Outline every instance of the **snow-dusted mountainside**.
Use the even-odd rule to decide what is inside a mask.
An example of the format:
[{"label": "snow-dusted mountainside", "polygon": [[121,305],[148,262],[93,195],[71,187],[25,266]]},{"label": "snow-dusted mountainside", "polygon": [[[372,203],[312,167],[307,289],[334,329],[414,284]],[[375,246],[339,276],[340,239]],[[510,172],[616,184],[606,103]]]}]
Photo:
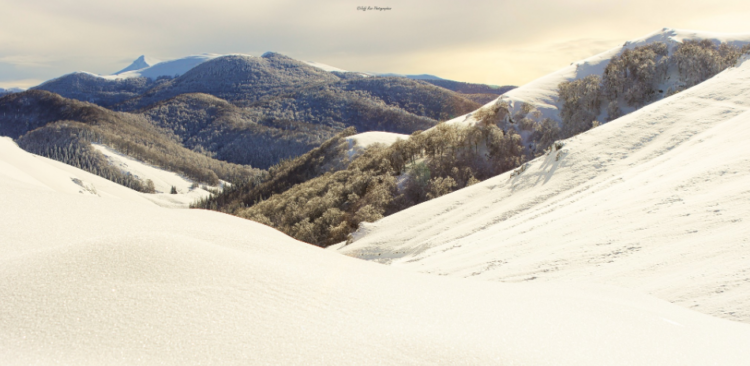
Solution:
[{"label": "snow-dusted mountainside", "polygon": [[9,89],[0,88],[0,94],[5,94],[21,92],[24,90],[20,88],[7,88]]},{"label": "snow-dusted mountainside", "polygon": [[21,151],[8,139],[0,139],[0,233],[0,357],[4,365],[52,364],[85,365],[119,364],[160,365],[210,364],[222,365],[273,364],[420,364],[622,365],[643,364],[676,365],[743,365],[750,357],[748,325],[714,318],[645,295],[611,287],[529,283],[507,284],[420,275],[349,258],[296,241],[268,227],[220,213],[200,210],[168,210],[142,200],[143,196],[76,169]]},{"label": "snow-dusted mountainside", "polygon": [[[363,226],[354,236],[354,242],[339,249],[342,253],[421,272],[496,281],[517,282],[528,281],[558,284],[570,282],[596,282],[632,288],[708,314],[750,323],[750,227],[746,222],[750,216],[750,148],[750,62],[745,61],[694,87],[570,139],[546,154],[513,171]],[[517,100],[536,98],[554,107],[549,87],[575,75],[574,67],[508,93]],[[607,57],[599,56],[580,64],[591,70]]]},{"label": "snow-dusted mountainside", "polygon": [[[222,54],[205,53],[197,55],[193,55],[171,60],[161,61],[152,58],[148,58],[143,55],[138,58],[129,66],[111,75],[96,75],[106,79],[115,79],[144,77],[155,79],[161,76],[166,76],[173,77],[181,75],[198,65],[206,61],[225,56],[234,56],[255,57],[250,55],[240,54]],[[301,61],[311,66],[330,72],[347,72],[345,70],[325,64],[311,61]]]},{"label": "snow-dusted mountainside", "polygon": [[[101,76],[106,78],[110,78],[114,77],[119,78],[146,77],[154,79],[160,76],[169,76],[171,77],[181,75],[198,65],[204,62],[218,57],[229,56],[236,56],[255,57],[250,55],[240,54],[221,54],[203,53],[205,54],[193,55],[172,60],[162,61],[151,59],[141,56],[137,59],[128,67],[110,76]],[[311,61],[302,61],[311,66],[330,72],[347,72],[345,70],[325,64]]]},{"label": "snow-dusted mountainside", "polygon": [[[510,105],[512,113],[516,113],[524,103],[534,105],[541,113],[541,118],[550,118],[560,123],[561,119],[559,113],[561,105],[558,99],[558,87],[561,82],[577,80],[590,75],[601,75],[609,62],[613,57],[620,54],[627,49],[632,49],[657,42],[664,42],[669,48],[671,53],[678,44],[686,40],[701,40],[705,39],[717,42],[724,42],[738,47],[750,43],[750,33],[736,34],[705,32],[665,28],[647,36],[627,42],[623,45],[574,63],[564,68],[505,93],[500,99],[507,101]],[[453,123],[475,123],[470,113],[456,118],[449,122]],[[664,90],[676,83],[674,78],[664,86]]]}]

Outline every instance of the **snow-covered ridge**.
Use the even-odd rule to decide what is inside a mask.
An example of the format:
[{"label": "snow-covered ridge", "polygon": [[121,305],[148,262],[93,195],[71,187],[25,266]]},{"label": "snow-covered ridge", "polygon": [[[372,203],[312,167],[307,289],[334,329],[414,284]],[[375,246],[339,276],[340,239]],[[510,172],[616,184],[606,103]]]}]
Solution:
[{"label": "snow-covered ridge", "polygon": [[[740,46],[750,43],[750,33],[719,33],[665,28],[646,36],[626,42],[622,45],[580,61],[574,62],[568,66],[503,94],[499,99],[505,100],[509,103],[513,113],[519,109],[521,104],[533,104],[541,113],[541,118],[548,118],[560,122],[558,96],[558,87],[560,83],[568,81],[578,80],[590,75],[601,75],[611,59],[626,50],[658,42],[663,42],[668,46],[671,54],[675,46],[686,40],[698,40],[707,39],[716,42],[725,42],[736,46]],[[475,123],[470,113],[447,121],[451,123]]]},{"label": "snow-covered ridge", "polygon": [[118,75],[127,72],[140,70],[148,68],[162,61],[155,59],[142,55],[134,61],[127,67],[113,74],[114,75]]},{"label": "snow-covered ridge", "polygon": [[630,287],[702,312],[730,319],[750,322],[750,227],[745,222],[750,215],[750,158],[750,63],[745,62],[694,87],[565,141],[564,145],[516,170],[398,213],[366,226],[353,243],[340,249],[345,254],[422,272],[499,281],[570,282],[595,282]]},{"label": "snow-covered ridge", "polygon": [[302,61],[310,66],[311,66],[330,72],[347,72],[346,70],[325,64],[311,61]]},{"label": "snow-covered ridge", "polygon": [[[507,284],[426,276],[355,260],[293,240],[270,227],[217,212],[201,210],[169,210],[151,204],[135,192],[69,166],[29,154],[7,139],[0,139],[0,280],[0,357],[4,365],[53,364],[90,365],[136,364],[145,365],[221,364],[332,365],[516,364],[521,365],[744,365],[749,357],[750,326],[706,316],[639,293],[611,287],[555,284]],[[70,177],[97,188],[98,195],[79,193],[81,186]]]},{"label": "snow-covered ridge", "polygon": [[[161,76],[167,76],[172,77],[181,75],[198,65],[204,62],[224,55],[208,53],[193,55],[177,59],[151,63],[142,56],[138,59],[130,66],[112,75],[95,75],[109,80],[139,77],[145,77],[155,79]],[[145,65],[147,66],[139,69],[135,69],[135,67]],[[143,58],[143,62],[138,62]]]}]

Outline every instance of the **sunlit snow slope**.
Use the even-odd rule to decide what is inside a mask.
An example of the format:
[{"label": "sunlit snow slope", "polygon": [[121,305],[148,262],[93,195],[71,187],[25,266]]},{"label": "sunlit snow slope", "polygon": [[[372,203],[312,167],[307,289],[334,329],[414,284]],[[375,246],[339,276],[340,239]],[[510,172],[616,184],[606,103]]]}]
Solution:
[{"label": "sunlit snow slope", "polygon": [[[193,181],[176,173],[161,169],[139,161],[118,152],[106,146],[92,143],[92,147],[102,154],[112,166],[124,172],[131,174],[142,181],[151,180],[154,184],[156,193],[150,194],[144,194],[143,196],[161,206],[173,208],[188,208],[190,204],[206,197],[211,193],[205,189],[207,185],[203,184],[194,187]],[[177,194],[171,194],[172,186],[176,189]],[[222,188],[217,186],[210,188],[216,190]]]},{"label": "sunlit snow slope", "polygon": [[409,138],[409,135],[379,131],[368,131],[370,132],[359,133],[346,138],[350,143],[360,148],[366,148],[374,144],[379,144],[390,145],[399,139],[405,140]]},{"label": "sunlit snow slope", "polygon": [[355,234],[355,242],[340,249],[346,254],[423,272],[509,282],[526,281],[560,283],[570,281],[604,283],[632,288],[705,313],[750,323],[750,103],[750,62],[746,61],[739,67],[731,68],[701,84],[569,140],[562,149],[532,161],[522,173],[512,176],[512,171],[448,195],[411,208],[363,227]]},{"label": "sunlit snow slope", "polygon": [[[0,139],[0,361],[4,365],[267,365],[433,364],[456,365],[498,364],[507,365],[743,365],[750,357],[750,326],[707,316],[648,296],[610,287],[552,286],[544,284],[508,284],[421,275],[342,256],[294,240],[269,227],[213,211],[162,209],[123,187],[105,186],[103,179],[24,152],[8,139]],[[81,193],[70,177],[81,177],[98,188],[99,195]]]}]

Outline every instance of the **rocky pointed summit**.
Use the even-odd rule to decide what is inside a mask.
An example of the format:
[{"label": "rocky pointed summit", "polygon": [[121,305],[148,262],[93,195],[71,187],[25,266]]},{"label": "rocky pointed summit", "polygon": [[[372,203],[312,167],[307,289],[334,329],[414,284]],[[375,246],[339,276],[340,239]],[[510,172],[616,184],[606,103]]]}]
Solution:
[{"label": "rocky pointed summit", "polygon": [[154,59],[148,58],[144,55],[141,55],[127,67],[113,74],[114,75],[118,75],[130,71],[134,71],[139,70],[150,67],[154,65],[160,61]]}]

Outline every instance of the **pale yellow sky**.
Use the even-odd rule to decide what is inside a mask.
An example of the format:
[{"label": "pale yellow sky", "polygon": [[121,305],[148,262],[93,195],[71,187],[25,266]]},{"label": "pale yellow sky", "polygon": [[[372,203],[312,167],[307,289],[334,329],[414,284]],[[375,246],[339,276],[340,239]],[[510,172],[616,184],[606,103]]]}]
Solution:
[{"label": "pale yellow sky", "polygon": [[[503,85],[520,85],[581,59],[666,27],[721,32],[750,33],[750,1],[725,0],[707,1],[675,0],[594,1],[580,0],[560,1],[538,0],[392,1],[334,0],[312,1],[290,0],[131,0],[127,1],[109,0],[0,0],[0,87],[28,87],[48,79],[78,70],[107,74],[123,68],[141,54],[161,59],[170,59],[198,53],[245,53],[259,55],[267,51],[275,51],[298,59],[317,61],[348,70],[410,74],[432,74],[454,80]],[[358,11],[357,6],[390,7],[387,11]]]}]

